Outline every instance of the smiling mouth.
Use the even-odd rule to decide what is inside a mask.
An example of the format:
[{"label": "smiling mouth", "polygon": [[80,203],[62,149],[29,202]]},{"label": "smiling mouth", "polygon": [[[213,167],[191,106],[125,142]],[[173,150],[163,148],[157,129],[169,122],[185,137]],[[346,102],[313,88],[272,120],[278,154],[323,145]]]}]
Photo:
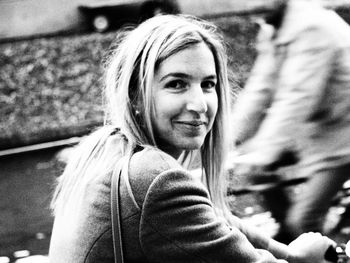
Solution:
[{"label": "smiling mouth", "polygon": [[187,125],[191,126],[196,127],[203,125],[206,125],[207,123],[206,121],[194,120],[192,121],[176,121],[176,123]]}]

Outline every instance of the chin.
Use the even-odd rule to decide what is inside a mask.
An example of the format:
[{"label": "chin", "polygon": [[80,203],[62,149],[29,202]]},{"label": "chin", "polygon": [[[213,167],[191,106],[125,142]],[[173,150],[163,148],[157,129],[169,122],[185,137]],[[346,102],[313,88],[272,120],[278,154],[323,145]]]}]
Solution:
[{"label": "chin", "polygon": [[190,142],[184,143],[182,144],[182,148],[185,150],[196,150],[201,148],[204,142],[205,141],[201,139],[199,140],[193,140]]}]

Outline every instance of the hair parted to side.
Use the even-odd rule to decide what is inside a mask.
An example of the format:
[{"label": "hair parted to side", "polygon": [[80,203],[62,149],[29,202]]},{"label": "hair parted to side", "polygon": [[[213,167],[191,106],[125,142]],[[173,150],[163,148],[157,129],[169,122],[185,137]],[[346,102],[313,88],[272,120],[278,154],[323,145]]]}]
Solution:
[{"label": "hair parted to side", "polygon": [[217,91],[219,102],[219,106],[212,130],[208,135],[202,148],[202,159],[208,187],[214,202],[221,207],[224,201],[223,194],[217,189],[225,189],[219,185],[223,183],[218,176],[223,170],[222,164],[226,155],[227,146],[231,143],[227,138],[228,131],[228,115],[230,104],[230,94],[228,80],[226,51],[222,36],[215,25],[191,16],[175,15],[165,15],[152,18],[124,36],[109,64],[106,75],[106,83],[105,96],[107,101],[106,123],[120,127],[122,131],[133,144],[156,146],[151,117],[154,111],[153,104],[153,91],[151,84],[157,68],[161,62],[174,54],[195,44],[203,42],[208,46],[213,53],[215,61],[218,80]]},{"label": "hair parted to side", "polygon": [[[229,132],[229,116],[231,102],[228,79],[226,52],[222,36],[216,27],[212,24],[191,16],[177,15],[165,15],[154,17],[144,22],[132,30],[124,31],[118,41],[116,48],[107,64],[105,79],[105,125],[104,130],[108,127],[118,127],[127,139],[127,149],[131,149],[137,145],[157,147],[157,141],[154,135],[152,120],[151,116],[154,114],[152,81],[159,65],[169,57],[178,52],[199,43],[205,43],[213,53],[216,65],[217,81],[217,92],[219,104],[218,111],[212,129],[207,136],[201,150],[203,169],[205,173],[206,182],[214,204],[220,209],[226,210],[224,198],[225,187],[222,174],[224,161],[228,148],[231,142],[228,138]],[[88,158],[87,160],[98,162],[97,158]],[[98,144],[103,148],[103,142]]]}]

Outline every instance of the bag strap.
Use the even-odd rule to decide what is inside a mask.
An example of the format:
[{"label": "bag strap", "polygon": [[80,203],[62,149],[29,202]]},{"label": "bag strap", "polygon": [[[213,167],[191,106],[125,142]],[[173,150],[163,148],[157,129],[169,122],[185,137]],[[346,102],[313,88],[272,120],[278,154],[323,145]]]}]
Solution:
[{"label": "bag strap", "polygon": [[119,187],[121,174],[127,157],[122,157],[119,161],[115,169],[112,174],[111,183],[111,214],[112,230],[113,244],[115,263],[124,263],[123,254],[123,250],[121,232],[121,218],[119,194]]}]

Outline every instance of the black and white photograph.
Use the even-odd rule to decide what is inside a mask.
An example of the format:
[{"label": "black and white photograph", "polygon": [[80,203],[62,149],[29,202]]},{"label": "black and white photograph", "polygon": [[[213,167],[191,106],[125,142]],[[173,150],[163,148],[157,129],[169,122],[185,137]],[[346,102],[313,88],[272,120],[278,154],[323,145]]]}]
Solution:
[{"label": "black and white photograph", "polygon": [[350,263],[350,0],[0,0],[0,263],[265,263]]}]

